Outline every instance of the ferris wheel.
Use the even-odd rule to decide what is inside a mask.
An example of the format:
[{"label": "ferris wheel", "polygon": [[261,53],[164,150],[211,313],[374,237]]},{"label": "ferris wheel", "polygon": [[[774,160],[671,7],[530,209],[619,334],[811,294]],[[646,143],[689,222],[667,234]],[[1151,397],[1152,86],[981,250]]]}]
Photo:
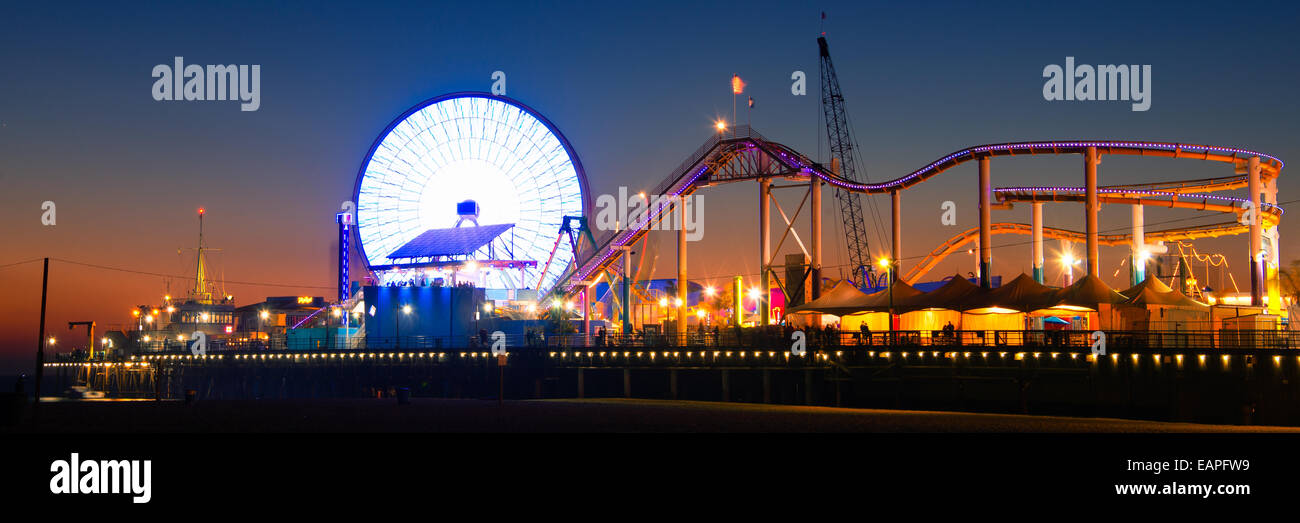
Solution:
[{"label": "ferris wheel", "polygon": [[[364,260],[371,267],[387,265],[389,255],[427,230],[460,227],[457,204],[471,199],[479,205],[476,225],[514,224],[472,255],[479,260],[493,254],[516,260],[546,260],[554,247],[563,216],[584,216],[588,208],[587,183],[579,159],[563,135],[549,121],[525,105],[506,97],[480,93],[454,93],[427,100],[404,112],[383,131],[364,158],[355,187],[356,231]],[[567,242],[560,242],[553,261],[542,276],[539,268],[524,269],[524,273],[486,270],[480,275],[487,288],[530,288],[540,281],[539,290],[549,289],[565,271],[575,255]]]}]

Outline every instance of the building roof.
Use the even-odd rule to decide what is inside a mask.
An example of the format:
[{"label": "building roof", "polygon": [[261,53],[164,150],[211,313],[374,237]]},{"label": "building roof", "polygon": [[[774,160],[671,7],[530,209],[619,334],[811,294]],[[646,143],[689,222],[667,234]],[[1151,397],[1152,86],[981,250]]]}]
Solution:
[{"label": "building roof", "polygon": [[391,260],[400,259],[467,255],[472,254],[515,225],[513,224],[496,224],[471,227],[464,227],[441,229],[430,229],[400,247],[386,257]]}]

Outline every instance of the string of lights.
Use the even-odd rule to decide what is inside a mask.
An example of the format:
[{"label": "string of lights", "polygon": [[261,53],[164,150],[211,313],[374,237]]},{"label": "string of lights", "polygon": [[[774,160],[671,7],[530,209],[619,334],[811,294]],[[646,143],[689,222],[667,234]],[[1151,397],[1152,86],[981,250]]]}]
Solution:
[{"label": "string of lights", "polygon": [[[63,259],[59,258],[51,258],[51,260],[69,264],[104,270],[159,277],[172,278],[176,278],[186,280],[195,280],[194,276],[178,275],[122,268]],[[325,286],[301,284],[291,284],[260,282],[234,281],[228,281],[224,283],[235,285],[243,285],[265,287],[298,288],[302,288],[334,290],[334,286]]]}]

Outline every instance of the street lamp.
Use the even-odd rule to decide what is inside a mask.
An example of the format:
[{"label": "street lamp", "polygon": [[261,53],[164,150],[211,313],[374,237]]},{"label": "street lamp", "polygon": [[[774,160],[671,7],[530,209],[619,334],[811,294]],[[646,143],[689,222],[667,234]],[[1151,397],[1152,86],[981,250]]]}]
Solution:
[{"label": "street lamp", "polygon": [[894,328],[894,302],[892,281],[893,263],[889,258],[879,258],[878,263],[882,268],[886,270],[886,277],[885,284],[888,285],[889,307],[889,329],[891,332],[891,339]]},{"label": "street lamp", "polygon": [[1073,281],[1073,267],[1078,264],[1080,260],[1074,258],[1071,252],[1067,252],[1062,255],[1061,262],[1063,264],[1065,273],[1063,274],[1064,282],[1064,286],[1070,286]]}]

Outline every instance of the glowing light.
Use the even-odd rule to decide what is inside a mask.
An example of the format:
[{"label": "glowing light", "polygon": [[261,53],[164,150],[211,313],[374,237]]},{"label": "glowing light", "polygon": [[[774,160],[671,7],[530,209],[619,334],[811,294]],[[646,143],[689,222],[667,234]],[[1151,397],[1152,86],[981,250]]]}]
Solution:
[{"label": "glowing light", "polygon": [[478,263],[474,260],[470,260],[463,264],[462,268],[464,272],[471,273],[475,272],[478,268]]},{"label": "glowing light", "polygon": [[674,306],[676,307],[680,307],[683,305],[683,301],[679,298],[678,298],[674,300]]},{"label": "glowing light", "polygon": [[708,313],[704,309],[700,309],[696,311],[696,313],[697,317],[702,319],[706,317]]},{"label": "glowing light", "polygon": [[716,290],[715,288],[711,286],[707,286],[704,290],[704,294],[711,297],[715,295],[716,294]]},{"label": "glowing light", "polygon": [[[480,205],[479,224],[517,224],[503,239],[511,245],[515,259],[546,260],[550,255],[563,215],[583,216],[586,203],[584,177],[577,158],[561,134],[544,118],[516,102],[485,94],[456,94],[424,101],[394,121],[366,155],[356,187],[356,229],[365,257],[371,265],[389,265],[388,255],[429,229],[454,228],[458,219],[455,204],[472,199]],[[538,289],[544,295],[573,262],[572,247],[561,241]],[[490,289],[519,286],[512,271],[493,271],[485,283]],[[539,276],[534,274],[528,286],[536,285]]]},{"label": "glowing light", "polygon": [[890,260],[887,258],[880,258],[878,261],[878,265],[883,268],[888,268],[890,265]]},{"label": "glowing light", "polygon": [[204,312],[200,314],[200,318],[204,323],[208,322],[210,315],[206,312]]},{"label": "glowing light", "polygon": [[405,314],[410,314],[412,311],[412,307],[409,305],[404,305],[402,308],[402,312]]},{"label": "glowing light", "polygon": [[725,131],[727,127],[726,122],[720,119],[715,122],[715,128],[719,131]]},{"label": "glowing light", "polygon": [[143,341],[147,343],[151,341],[151,340],[150,336],[146,335],[144,336],[143,337]]},{"label": "glowing light", "polygon": [[761,293],[758,288],[754,287],[749,289],[748,293],[750,298],[756,300],[761,297]]},{"label": "glowing light", "polygon": [[166,309],[167,312],[170,313],[174,313],[175,311],[175,307],[169,305]]},{"label": "glowing light", "polygon": [[52,336],[48,338],[47,343],[50,345],[54,345],[56,342],[56,338]]},{"label": "glowing light", "polygon": [[659,306],[662,307],[667,307],[668,303],[668,302],[667,298],[661,298],[659,301]]},{"label": "glowing light", "polygon": [[137,310],[132,310],[132,315],[135,317],[139,317],[141,313],[140,310],[136,309]]},{"label": "glowing light", "polygon": [[269,318],[269,313],[267,310],[264,310],[260,311],[259,315],[262,320],[265,320]]}]

